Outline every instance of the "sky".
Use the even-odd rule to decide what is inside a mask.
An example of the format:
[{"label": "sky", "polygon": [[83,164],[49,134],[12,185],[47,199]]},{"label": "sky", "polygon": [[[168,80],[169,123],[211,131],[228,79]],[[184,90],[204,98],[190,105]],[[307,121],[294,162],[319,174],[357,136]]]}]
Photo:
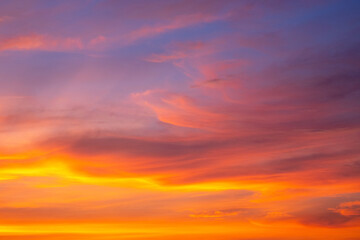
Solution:
[{"label": "sky", "polygon": [[67,0],[0,0],[0,240],[183,240],[355,240],[360,238],[360,1],[354,0]]}]

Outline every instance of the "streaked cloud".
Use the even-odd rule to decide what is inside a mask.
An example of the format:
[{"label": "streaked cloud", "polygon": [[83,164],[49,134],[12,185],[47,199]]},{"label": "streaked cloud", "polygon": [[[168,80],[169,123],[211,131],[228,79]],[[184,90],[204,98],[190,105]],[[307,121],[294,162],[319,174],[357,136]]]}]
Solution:
[{"label": "streaked cloud", "polygon": [[359,238],[360,220],[360,163],[359,159],[360,107],[358,1],[221,1],[185,0],[163,1],[50,1],[35,0],[31,1],[1,1],[0,7],[0,239],[67,239],[150,239],[157,240],[180,239],[268,240],[323,239],[349,240]]}]

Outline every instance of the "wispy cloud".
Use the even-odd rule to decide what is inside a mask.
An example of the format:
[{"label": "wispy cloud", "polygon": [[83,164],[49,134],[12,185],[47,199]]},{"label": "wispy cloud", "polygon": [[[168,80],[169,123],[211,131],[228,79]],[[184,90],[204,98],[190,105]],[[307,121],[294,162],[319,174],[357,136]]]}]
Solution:
[{"label": "wispy cloud", "polygon": [[231,1],[204,0],[144,1],[37,1],[0,1],[0,239],[67,239],[148,239],[157,240],[180,239],[245,239],[258,240],[333,239],[340,240],[359,239],[360,119],[359,26],[359,1]]}]

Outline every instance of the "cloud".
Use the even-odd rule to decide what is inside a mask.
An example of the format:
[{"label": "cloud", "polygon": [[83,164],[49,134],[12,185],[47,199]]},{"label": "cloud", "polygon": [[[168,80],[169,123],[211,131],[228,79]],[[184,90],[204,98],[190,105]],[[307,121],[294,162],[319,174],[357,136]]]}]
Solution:
[{"label": "cloud", "polygon": [[205,43],[200,41],[195,41],[197,42],[182,42],[174,43],[167,47],[169,48],[168,53],[160,54],[154,54],[144,60],[151,62],[158,63],[159,63],[178,60],[190,57],[196,57],[200,55],[207,54],[208,50],[206,49],[206,45]]},{"label": "cloud", "polygon": [[346,202],[342,203],[336,208],[332,208],[328,209],[336,213],[340,213],[341,215],[349,217],[356,216],[360,216],[360,201],[354,201],[350,202]]},{"label": "cloud", "polygon": [[198,13],[194,14],[186,15],[180,15],[175,17],[172,21],[165,24],[159,24],[157,25],[140,27],[139,29],[134,30],[125,36],[126,42],[132,43],[141,39],[152,37],[171,31],[188,27],[204,23],[207,23],[217,21],[222,19],[225,17],[219,16],[209,15]]},{"label": "cloud", "polygon": [[176,157],[185,156],[190,154],[194,156],[193,152],[201,153],[205,149],[210,149],[216,145],[217,143],[201,141],[187,142],[173,141],[175,142],[165,141],[141,139],[114,137],[103,137],[97,138],[95,137],[91,138],[83,138],[75,142],[72,146],[72,150],[76,152],[88,155],[99,154],[124,153],[133,156],[154,157],[158,158],[167,157]]},{"label": "cloud", "polygon": [[9,50],[51,50],[55,51],[60,50],[78,50],[83,48],[83,44],[80,38],[71,38],[57,39],[45,36],[43,35],[33,34],[31,35],[27,35],[15,37],[11,37],[7,39],[2,39],[0,46],[0,51]]},{"label": "cloud", "polygon": [[[197,106],[191,98],[179,94],[163,91],[148,92],[140,93],[133,94],[134,99],[140,103],[152,109],[156,114],[159,120],[165,123],[171,124],[177,126],[195,128],[211,128],[215,126],[217,121],[221,121],[222,115],[219,113],[212,112]],[[194,116],[203,116],[195,119],[194,120]]]},{"label": "cloud", "polygon": [[145,1],[56,1],[49,3],[41,0],[21,3],[6,1],[0,3],[0,144],[0,238],[28,238],[28,234],[45,234],[40,238],[147,239],[315,239],[319,236],[325,239],[359,239],[359,148],[360,119],[359,50],[357,1],[312,2],[268,1],[160,1],[149,3]]},{"label": "cloud", "polygon": [[192,214],[188,215],[193,218],[221,218],[226,217],[235,216],[242,212],[242,209],[227,209],[223,210],[215,210],[217,211],[199,213]]}]

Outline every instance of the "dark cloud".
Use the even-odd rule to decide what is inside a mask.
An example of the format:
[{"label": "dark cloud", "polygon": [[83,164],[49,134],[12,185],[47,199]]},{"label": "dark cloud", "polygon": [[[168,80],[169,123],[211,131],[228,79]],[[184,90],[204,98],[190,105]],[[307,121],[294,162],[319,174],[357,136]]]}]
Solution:
[{"label": "dark cloud", "polygon": [[318,213],[320,214],[315,214],[307,216],[304,216],[299,220],[301,224],[323,227],[330,227],[328,228],[337,227],[342,227],[352,223],[353,220],[355,220],[355,217],[350,217],[344,216],[338,213],[337,213],[329,211],[328,212]]},{"label": "dark cloud", "polygon": [[185,156],[190,154],[194,156],[206,150],[217,146],[217,143],[213,142],[178,142],[150,140],[116,137],[107,137],[93,138],[83,138],[77,141],[71,146],[71,150],[75,152],[88,155],[99,154],[111,154],[122,153],[134,156],[153,157],[178,157]]}]

